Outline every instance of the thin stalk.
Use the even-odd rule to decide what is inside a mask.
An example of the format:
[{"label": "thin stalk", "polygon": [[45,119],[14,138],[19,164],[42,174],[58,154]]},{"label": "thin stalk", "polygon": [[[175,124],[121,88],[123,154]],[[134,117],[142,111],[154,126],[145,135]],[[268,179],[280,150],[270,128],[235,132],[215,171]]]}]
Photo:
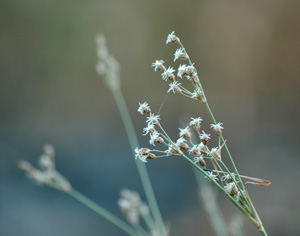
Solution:
[{"label": "thin stalk", "polygon": [[[135,161],[137,168],[139,174],[141,179],[142,185],[144,189],[147,200],[155,221],[158,226],[163,233],[165,231],[165,227],[154,193],[150,180],[146,167],[144,163],[139,161]],[[139,146],[138,140],[136,135],[132,121],[124,98],[120,90],[113,90],[112,92],[124,125],[133,154],[135,149],[135,148]]]},{"label": "thin stalk", "polygon": [[182,156],[182,157],[189,162],[198,170],[204,175],[213,183],[224,193],[226,194],[231,202],[244,214],[249,218],[249,216],[245,210],[233,199],[233,197],[227,194],[226,193],[222,186],[216,182],[216,181],[209,177],[209,175],[200,167],[185,155]]},{"label": "thin stalk", "polygon": [[262,227],[263,228],[259,230],[263,236],[268,236],[268,235],[264,228]]},{"label": "thin stalk", "polygon": [[99,205],[81,193],[74,189],[72,189],[68,194],[75,199],[87,207],[106,219],[121,229],[129,235],[134,236],[138,236],[141,234],[139,234],[129,225],[108,211],[103,208]]},{"label": "thin stalk", "polygon": [[215,195],[211,187],[200,175],[197,171],[193,168],[194,173],[197,181],[199,190],[199,194],[204,204],[203,204],[206,211],[209,217],[210,223],[215,232],[217,236],[227,236],[228,234],[226,224],[220,208]]},{"label": "thin stalk", "polygon": [[[230,153],[226,143],[225,144],[224,146],[227,154],[233,167],[234,171],[238,177],[238,178],[241,184],[242,182],[242,181],[238,171],[236,167],[232,157]],[[214,124],[217,124],[216,120],[207,102],[205,105],[208,112]],[[224,143],[224,139],[222,135],[220,136],[222,143]],[[242,184],[242,186],[244,190],[244,186]]]}]

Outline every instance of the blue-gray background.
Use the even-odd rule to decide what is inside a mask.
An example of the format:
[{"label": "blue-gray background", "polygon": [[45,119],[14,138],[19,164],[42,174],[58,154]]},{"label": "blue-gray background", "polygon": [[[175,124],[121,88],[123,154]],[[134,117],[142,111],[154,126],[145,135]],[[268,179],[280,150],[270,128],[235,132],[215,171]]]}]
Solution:
[{"label": "blue-gray background", "polygon": [[[121,64],[122,88],[142,144],[147,145],[148,140],[141,135],[145,117],[141,117],[136,111],[139,102],[148,101],[154,111],[158,110],[168,87],[153,70],[150,65],[155,59],[164,59],[168,65],[172,64],[175,45],[165,45],[166,35],[174,30],[180,36],[197,68],[211,106],[218,120],[225,124],[224,134],[240,173],[272,180],[272,185],[268,188],[249,186],[249,191],[268,232],[272,235],[300,235],[299,160],[299,136],[300,16],[300,2],[290,0],[256,1],[218,1],[202,0],[172,1],[104,0],[66,1],[0,0],[0,194],[0,236],[124,235],[119,230],[66,195],[45,187],[40,187],[25,178],[23,173],[17,169],[16,162],[22,158],[35,164],[44,143],[51,143],[57,151],[57,167],[71,182],[73,186],[122,218],[116,204],[120,189],[126,187],[142,192],[141,185],[119,115],[111,95],[95,72],[96,56],[94,38],[98,32],[106,34],[110,51]],[[190,166],[178,158],[152,161],[147,165],[163,216],[171,227],[171,235],[213,235],[207,216],[198,202],[196,192],[196,184]],[[208,129],[209,120],[204,108],[197,103],[177,95],[169,94],[161,111],[163,125],[173,137],[177,138],[180,115],[186,113],[205,118],[203,127]],[[224,196],[219,196],[219,201],[227,222],[238,212]],[[246,235],[259,235],[250,222],[244,219]]]}]

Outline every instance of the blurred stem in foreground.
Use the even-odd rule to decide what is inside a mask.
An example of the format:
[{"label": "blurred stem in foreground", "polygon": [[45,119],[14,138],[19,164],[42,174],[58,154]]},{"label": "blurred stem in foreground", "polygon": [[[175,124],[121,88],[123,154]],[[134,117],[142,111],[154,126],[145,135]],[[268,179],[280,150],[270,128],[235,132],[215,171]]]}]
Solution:
[{"label": "blurred stem in foreground", "polygon": [[[104,82],[112,93],[116,103],[122,119],[133,155],[134,156],[135,152],[135,148],[139,146],[138,140],[135,131],[125,100],[121,91],[120,81],[119,66],[117,61],[108,52],[106,45],[106,41],[103,35],[99,35],[96,39],[97,44],[97,48],[98,62],[96,66],[96,70],[99,75],[103,78]],[[153,215],[154,219],[159,231],[164,235],[166,234],[166,230],[154,193],[147,170],[145,164],[138,161],[135,161],[142,185],[144,189],[148,204]]]},{"label": "blurred stem in foreground", "polygon": [[228,232],[226,224],[220,208],[216,198],[216,194],[214,193],[212,188],[208,182],[199,173],[195,168],[193,168],[194,174],[197,181],[199,192],[199,198],[202,202],[205,210],[209,217],[209,221],[211,225],[217,236],[228,236]]}]

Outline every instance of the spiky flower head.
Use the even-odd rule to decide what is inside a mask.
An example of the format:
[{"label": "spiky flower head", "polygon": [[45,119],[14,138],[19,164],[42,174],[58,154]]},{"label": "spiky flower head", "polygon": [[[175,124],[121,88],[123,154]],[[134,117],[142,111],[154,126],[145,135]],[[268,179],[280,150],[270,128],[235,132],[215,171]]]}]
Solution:
[{"label": "spiky flower head", "polygon": [[176,50],[174,54],[174,62],[178,59],[184,60],[188,60],[189,58],[188,54],[181,48],[180,48]]},{"label": "spiky flower head", "polygon": [[160,125],[159,121],[160,119],[160,115],[149,114],[151,115],[148,117],[147,118],[146,123],[151,124],[155,125],[153,126],[158,126]]},{"label": "spiky flower head", "polygon": [[140,104],[142,103],[139,103],[139,107],[137,111],[141,114],[143,115],[144,113],[149,114],[151,113],[151,111],[150,107],[147,102],[143,102],[145,103]]},{"label": "spiky flower head", "polygon": [[182,137],[183,137],[187,140],[191,140],[191,133],[188,125],[187,127],[183,129],[179,128],[180,131],[179,136]]},{"label": "spiky flower head", "polygon": [[164,72],[166,69],[164,65],[162,64],[166,63],[162,60],[157,60],[153,63],[152,64],[152,68],[153,66],[155,71],[160,70],[158,71]]},{"label": "spiky flower head", "polygon": [[202,134],[200,134],[200,138],[203,143],[203,144],[207,145],[209,139],[211,139],[210,136],[210,134],[206,134],[202,129]]},{"label": "spiky flower head", "polygon": [[182,89],[178,86],[182,84],[177,81],[175,81],[169,84],[170,87],[168,91],[167,90],[168,94],[171,90],[174,94],[177,93],[182,93]]},{"label": "spiky flower head", "polygon": [[223,126],[222,128],[223,123],[220,123],[220,122],[216,124],[211,124],[211,128],[212,128],[216,131],[216,135],[219,136],[223,135],[222,134],[222,132]]},{"label": "spiky flower head", "polygon": [[148,126],[143,129],[143,134],[144,136],[148,134],[148,133],[153,134],[151,133],[155,132],[155,128],[153,124],[149,122],[147,125]]},{"label": "spiky flower head", "polygon": [[189,124],[190,126],[194,126],[193,127],[196,131],[200,131],[200,130],[202,119],[203,118],[200,117],[196,118],[191,118],[192,120]]},{"label": "spiky flower head", "polygon": [[176,32],[173,31],[172,33],[168,35],[166,42],[166,44],[171,43],[169,42],[178,43],[180,42],[180,40],[174,33]]},{"label": "spiky flower head", "polygon": [[172,81],[175,79],[175,75],[172,73],[176,71],[172,68],[174,67],[169,66],[169,68],[162,73],[162,79],[166,81],[169,79]]},{"label": "spiky flower head", "polygon": [[206,175],[205,178],[206,178],[211,182],[210,178],[211,179],[212,179],[216,181],[218,180],[216,173],[215,175],[212,171],[208,173],[208,178]]},{"label": "spiky flower head", "polygon": [[187,150],[189,147],[187,143],[184,143],[187,141],[185,139],[181,137],[182,138],[180,138],[176,141],[176,145],[182,149],[185,150]]}]

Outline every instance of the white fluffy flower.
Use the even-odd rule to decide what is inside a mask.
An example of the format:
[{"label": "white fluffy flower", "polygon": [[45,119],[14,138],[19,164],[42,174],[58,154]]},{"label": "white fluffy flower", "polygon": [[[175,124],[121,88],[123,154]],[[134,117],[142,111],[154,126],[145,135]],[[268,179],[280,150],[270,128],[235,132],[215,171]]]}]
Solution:
[{"label": "white fluffy flower", "polygon": [[173,67],[170,66],[169,68],[162,73],[162,79],[166,81],[169,80],[167,79],[173,80],[175,79],[175,75],[172,73],[176,71],[174,70]]},{"label": "white fluffy flower", "polygon": [[[218,180],[217,175],[213,174],[213,172],[209,172],[209,174],[208,175],[209,177],[205,176],[205,178],[207,178],[211,182],[210,178],[216,181]],[[211,177],[209,178],[209,177]]]},{"label": "white fluffy flower", "polygon": [[166,70],[165,66],[162,64],[166,63],[162,60],[156,60],[153,64],[152,62],[152,67],[154,67],[154,70],[157,71],[157,70],[164,71]]},{"label": "white fluffy flower", "polygon": [[146,163],[147,161],[147,156],[142,154],[141,150],[140,152],[141,149],[138,149],[136,146],[135,151],[135,159],[139,158],[141,161]]},{"label": "white fluffy flower", "polygon": [[187,75],[186,68],[188,67],[184,64],[185,65],[179,65],[178,69],[177,72],[178,70],[177,76],[181,78],[181,80],[183,75]]},{"label": "white fluffy flower", "polygon": [[147,118],[146,123],[151,124],[153,124],[155,126],[159,126],[160,115],[149,114],[151,115],[148,117]]},{"label": "white fluffy flower", "polygon": [[153,124],[149,122],[147,126],[147,128],[146,126],[143,130],[144,135],[143,133],[144,136],[148,134],[149,132],[150,134],[153,133],[155,130],[155,128]]},{"label": "white fluffy flower", "polygon": [[166,44],[171,43],[169,42],[178,43],[180,42],[180,40],[174,33],[176,32],[173,31],[172,33],[168,35],[166,42]]},{"label": "white fluffy flower", "polygon": [[178,59],[187,60],[189,57],[184,51],[182,48],[180,48],[176,50],[174,54],[174,62]]},{"label": "white fluffy flower", "polygon": [[171,90],[174,94],[177,93],[182,93],[182,91],[180,87],[178,86],[182,84],[176,81],[173,82],[169,84],[170,87],[168,91],[167,90],[168,94]]},{"label": "white fluffy flower", "polygon": [[144,113],[149,114],[150,114],[151,110],[150,107],[147,102],[143,102],[145,103],[140,104],[142,103],[139,103],[139,107],[137,111],[141,114],[143,115]]}]

